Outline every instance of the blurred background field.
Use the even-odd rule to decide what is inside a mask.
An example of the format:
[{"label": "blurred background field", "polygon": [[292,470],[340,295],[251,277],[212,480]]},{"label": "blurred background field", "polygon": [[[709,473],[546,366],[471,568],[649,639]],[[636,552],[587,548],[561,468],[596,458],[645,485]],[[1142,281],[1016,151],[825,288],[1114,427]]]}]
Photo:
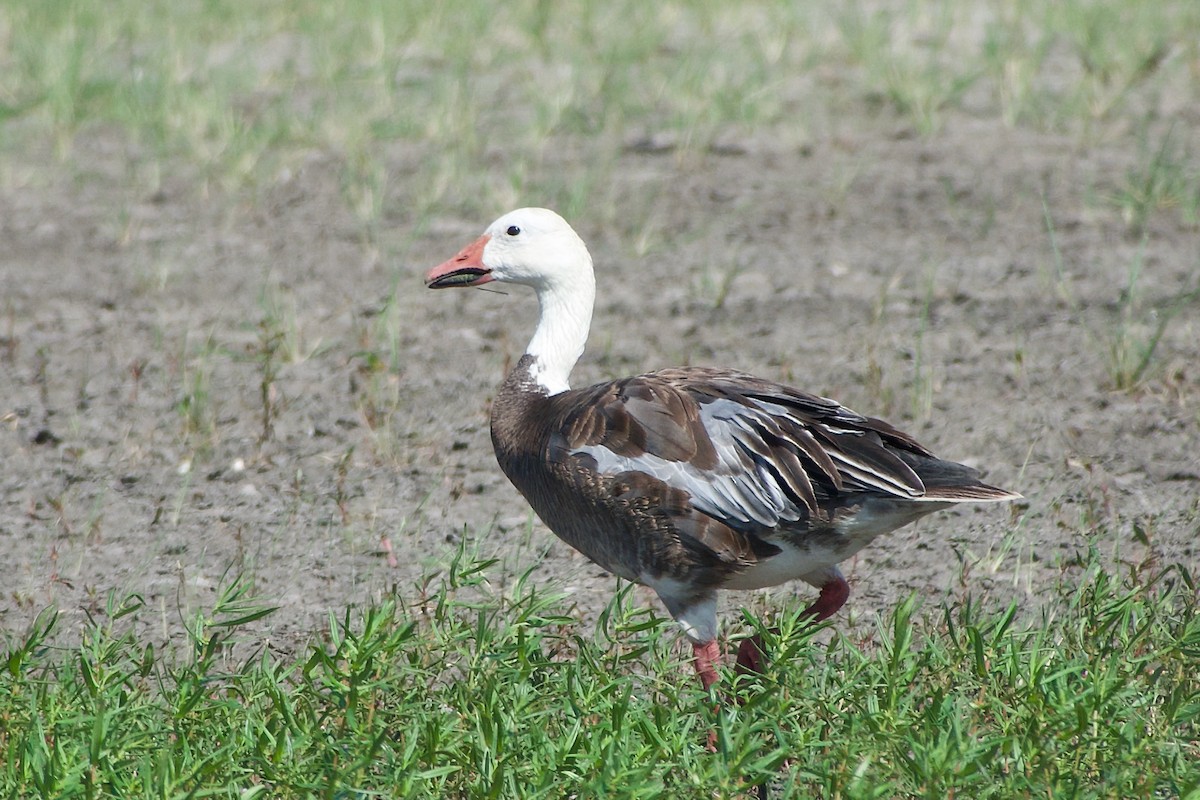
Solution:
[{"label": "blurred background field", "polygon": [[[617,162],[628,149],[671,150],[684,159],[752,147],[799,148],[858,129],[933,138],[968,119],[1060,135],[1079,147],[1129,146],[1144,160],[1130,166],[1184,174],[1145,176],[1158,186],[1135,180],[1116,201],[1135,222],[1157,205],[1170,205],[1196,224],[1194,142],[1200,9],[1186,2],[1136,4],[1082,0],[1054,3],[849,2],[831,8],[815,3],[598,3],[584,2],[457,3],[81,2],[10,3],[4,14],[3,117],[6,185],[19,188],[66,169],[84,181],[97,166],[121,172],[105,176],[138,198],[180,171],[198,183],[254,198],[318,154],[339,160],[344,201],[370,240],[384,224],[419,228],[433,214],[489,215],[534,193],[569,215],[613,221],[623,200],[612,185]],[[87,144],[100,137],[117,149],[102,166],[87,157]]]},{"label": "blurred background field", "polygon": [[[768,779],[797,796],[1197,796],[1196,586],[1200,485],[1200,3],[1114,0],[686,3],[110,2],[12,0],[0,7],[0,422],[0,624],[8,657],[0,712],[5,796],[515,796],[728,795]],[[425,293],[419,278],[506,209],[541,204],[563,212],[593,248],[600,283],[595,325],[576,384],[681,363],[733,366],[790,382],[899,424],[945,456],[990,468],[988,479],[1027,495],[1016,509],[948,513],[892,535],[848,564],[852,602],[815,640],[797,632],[747,708],[704,718],[707,700],[683,684],[684,655],[651,596],[635,588],[608,606],[616,582],[554,540],[497,472],[486,428],[488,398],[534,323],[532,297]],[[731,636],[805,607],[803,586],[728,598],[722,617]],[[722,727],[722,753],[702,752],[706,725]]]}]

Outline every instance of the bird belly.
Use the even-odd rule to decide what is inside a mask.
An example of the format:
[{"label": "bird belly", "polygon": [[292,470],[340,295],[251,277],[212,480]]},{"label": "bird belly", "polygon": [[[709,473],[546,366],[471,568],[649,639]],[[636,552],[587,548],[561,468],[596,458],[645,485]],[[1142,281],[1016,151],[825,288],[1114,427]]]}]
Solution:
[{"label": "bird belly", "polygon": [[783,536],[770,538],[771,543],[781,548],[781,553],[762,560],[730,577],[721,585],[726,589],[759,589],[801,579],[818,588],[826,581],[830,569],[867,546],[878,537],[910,523],[929,513],[947,507],[950,503],[930,502],[896,502],[871,498],[836,514],[832,528],[819,533],[814,531],[794,539]]},{"label": "bird belly", "polygon": [[772,541],[781,548],[781,552],[763,560],[729,577],[722,585],[722,589],[747,590],[765,588],[800,579],[819,587],[829,569],[850,555],[846,549],[822,542],[801,546],[797,546],[785,541]]}]

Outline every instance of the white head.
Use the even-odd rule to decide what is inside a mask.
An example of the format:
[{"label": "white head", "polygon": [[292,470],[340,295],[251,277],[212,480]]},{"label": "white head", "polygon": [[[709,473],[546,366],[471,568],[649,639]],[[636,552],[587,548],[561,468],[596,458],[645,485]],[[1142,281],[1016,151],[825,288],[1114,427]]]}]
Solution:
[{"label": "white head", "polygon": [[457,255],[430,271],[425,279],[429,288],[476,286],[490,281],[511,282],[530,286],[539,291],[552,286],[566,287],[573,283],[593,284],[591,258],[585,245],[568,223],[555,212],[542,208],[523,208],[505,214],[490,225],[481,237],[460,251]]},{"label": "white head", "polygon": [[542,208],[523,208],[505,214],[490,225],[481,237],[463,249],[455,256],[429,271],[425,277],[426,286],[433,289],[476,286],[493,281],[515,283],[530,286],[536,291],[541,308],[541,319],[526,352],[537,357],[533,375],[546,392],[552,394],[569,388],[567,380],[571,368],[581,355],[590,323],[595,290],[592,260],[584,243],[567,222],[555,212]]}]

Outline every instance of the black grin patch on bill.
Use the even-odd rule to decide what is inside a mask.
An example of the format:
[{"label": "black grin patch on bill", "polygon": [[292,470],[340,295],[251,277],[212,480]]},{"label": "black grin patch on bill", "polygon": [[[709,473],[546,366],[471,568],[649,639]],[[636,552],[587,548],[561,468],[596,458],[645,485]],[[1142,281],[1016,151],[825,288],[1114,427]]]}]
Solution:
[{"label": "black grin patch on bill", "polygon": [[488,274],[491,270],[473,267],[465,267],[458,270],[439,276],[427,284],[428,288],[446,288],[460,286],[470,286],[480,278]]}]

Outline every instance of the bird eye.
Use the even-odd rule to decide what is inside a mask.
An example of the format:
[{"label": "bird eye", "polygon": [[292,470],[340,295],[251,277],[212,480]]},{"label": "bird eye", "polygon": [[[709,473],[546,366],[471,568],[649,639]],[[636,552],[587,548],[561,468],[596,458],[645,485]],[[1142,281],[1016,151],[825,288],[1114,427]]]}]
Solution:
[{"label": "bird eye", "polygon": [[507,235],[512,236],[518,236],[521,232],[521,228],[515,225],[510,225],[506,231]]}]

